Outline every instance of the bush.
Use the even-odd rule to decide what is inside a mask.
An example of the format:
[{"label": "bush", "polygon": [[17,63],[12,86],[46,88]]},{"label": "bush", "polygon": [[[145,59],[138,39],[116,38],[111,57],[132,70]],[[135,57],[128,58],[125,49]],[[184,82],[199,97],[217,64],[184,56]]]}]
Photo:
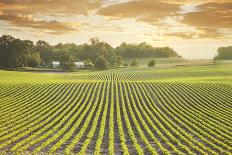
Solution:
[{"label": "bush", "polygon": [[102,56],[100,56],[96,59],[95,66],[97,69],[107,69],[108,67],[108,61]]},{"label": "bush", "polygon": [[124,67],[128,67],[128,64],[126,63],[124,63]]},{"label": "bush", "polygon": [[91,63],[90,65],[90,63],[88,64],[89,63],[85,64],[85,68],[94,68],[94,64]]},{"label": "bush", "polygon": [[148,67],[154,67],[156,65],[156,61],[155,60],[151,60],[150,62],[149,60]]},{"label": "bush", "polygon": [[138,60],[136,59],[134,59],[131,63],[130,65],[133,67],[138,67]]}]

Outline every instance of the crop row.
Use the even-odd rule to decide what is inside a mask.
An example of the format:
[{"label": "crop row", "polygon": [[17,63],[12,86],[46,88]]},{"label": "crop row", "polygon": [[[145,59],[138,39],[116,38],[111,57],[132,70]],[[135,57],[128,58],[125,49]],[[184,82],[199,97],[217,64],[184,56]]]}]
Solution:
[{"label": "crop row", "polygon": [[123,74],[112,73],[101,75],[98,81],[77,81],[60,83],[14,84],[1,84],[0,91],[0,150],[13,152],[22,151],[28,151],[36,153],[63,153],[68,154],[72,153],[83,154],[87,152],[91,152],[95,154],[100,154],[106,151],[110,154],[120,153],[127,154],[230,154],[232,151],[232,133],[231,135],[232,121],[231,115],[232,109],[232,89],[226,85],[214,84],[167,83],[161,82],[160,83],[149,81],[121,81],[116,79],[128,78]]}]

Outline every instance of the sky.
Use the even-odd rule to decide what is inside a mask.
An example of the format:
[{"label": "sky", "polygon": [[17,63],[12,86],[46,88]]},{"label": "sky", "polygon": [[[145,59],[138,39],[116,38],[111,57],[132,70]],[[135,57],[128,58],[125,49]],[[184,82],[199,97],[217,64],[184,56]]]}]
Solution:
[{"label": "sky", "polygon": [[89,41],[89,39],[97,37],[102,41],[107,42],[114,47],[119,46],[122,42],[135,43],[146,42],[156,47],[169,46],[178,52],[182,57],[190,59],[208,59],[213,58],[216,53],[218,47],[227,46],[232,45],[232,0],[0,0],[0,35],[11,35],[17,38],[24,39],[29,39],[33,41],[44,40],[53,45],[59,43],[72,43],[81,44]]}]

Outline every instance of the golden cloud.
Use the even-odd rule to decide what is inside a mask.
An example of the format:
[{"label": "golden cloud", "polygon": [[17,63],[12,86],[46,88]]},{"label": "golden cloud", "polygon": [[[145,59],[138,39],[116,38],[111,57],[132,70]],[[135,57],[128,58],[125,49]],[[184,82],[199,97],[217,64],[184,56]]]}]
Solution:
[{"label": "golden cloud", "polygon": [[7,14],[1,13],[0,15],[0,19],[3,20],[8,21],[10,25],[20,27],[24,27],[36,29],[39,29],[51,34],[55,34],[60,35],[58,34],[63,34],[75,31],[78,31],[74,28],[73,28],[66,23],[62,23],[55,21],[33,20],[32,16],[28,16],[17,14]]},{"label": "golden cloud", "polygon": [[184,5],[189,4],[201,4],[211,2],[219,2],[217,3],[231,2],[231,0],[203,0],[205,1],[201,0],[163,0],[161,1],[169,3],[182,4]]},{"label": "golden cloud", "polygon": [[170,33],[166,33],[165,36],[176,37],[176,38],[189,39],[193,39],[195,35],[194,33],[186,32],[174,32]]},{"label": "golden cloud", "polygon": [[217,29],[211,28],[198,28],[199,31],[200,29],[200,33],[198,35],[199,38],[224,38],[225,36],[225,34],[224,33],[220,33]]},{"label": "golden cloud", "polygon": [[[17,0],[2,0],[0,3],[0,20],[6,21],[11,25],[19,27],[24,27],[36,29],[40,29],[46,32],[53,34],[64,34],[70,32],[76,31],[76,26],[69,23],[60,21],[52,20],[48,21],[44,15],[49,15],[55,19],[57,18],[51,16],[56,16],[61,15],[68,16],[73,15],[71,16],[82,15],[88,15],[90,11],[94,10],[101,6],[101,0],[92,1],[90,0],[80,0],[76,1],[70,0],[25,0],[21,1]],[[39,14],[41,18],[39,20],[34,17]]]},{"label": "golden cloud", "polygon": [[[92,12],[102,16],[111,17],[103,20],[106,22],[110,22],[114,19],[130,18],[142,22],[150,24],[163,31],[162,35],[177,37],[186,39],[199,38],[221,38],[224,34],[219,32],[220,28],[232,29],[232,4],[231,0],[204,0],[206,1],[198,0],[132,0],[124,2],[111,4],[107,5],[103,5],[103,2],[107,3],[107,0],[32,0],[0,0],[0,20],[8,21],[8,24],[18,27],[23,27],[36,29],[53,34],[63,34],[75,31],[78,31],[79,24],[78,26],[75,20],[67,23],[65,18],[57,18],[58,16],[67,17],[74,17],[78,15],[88,16]],[[182,6],[186,4],[195,4],[192,6],[196,6],[195,10],[184,13],[180,13],[182,10]],[[193,32],[186,30],[186,32],[174,32],[171,30],[178,31],[178,24],[186,27],[195,28],[197,32]],[[97,27],[99,26],[92,22],[93,27]],[[165,34],[166,31],[172,33]],[[104,25],[99,27],[103,29]],[[115,29],[112,25],[112,31]],[[170,19],[172,20],[165,20]]]},{"label": "golden cloud", "polygon": [[195,12],[191,12],[184,15],[184,19],[183,19],[182,23],[192,26],[197,27],[201,27],[220,28],[225,28],[232,29],[232,2],[226,2],[222,3],[216,2],[212,2],[208,3],[205,3],[198,6],[199,11]]},{"label": "golden cloud", "polygon": [[130,1],[122,3],[112,5],[102,8],[97,12],[99,15],[112,17],[115,18],[136,18],[138,22],[139,21],[147,22],[153,24],[154,24],[165,17],[170,16],[171,16],[175,13],[180,10],[180,5],[178,4],[173,4],[162,2],[158,0],[137,0],[135,1]]},{"label": "golden cloud", "polygon": [[214,38],[225,38],[225,34],[220,32],[216,29],[212,28],[199,28],[194,32],[176,32],[166,33],[165,36],[176,37],[176,38],[189,39],[199,39],[212,38],[216,39]]},{"label": "golden cloud", "polygon": [[80,0],[76,1],[72,0],[26,0],[22,1],[14,0],[7,0],[0,2],[0,4],[4,6],[3,10],[6,12],[11,12],[15,13],[17,10],[17,13],[24,14],[33,14],[37,13],[44,14],[53,14],[51,13],[58,14],[56,13],[63,14],[74,14],[78,15],[82,14],[83,15],[87,15],[90,11],[100,7],[101,5],[101,0],[89,1],[91,0]]}]

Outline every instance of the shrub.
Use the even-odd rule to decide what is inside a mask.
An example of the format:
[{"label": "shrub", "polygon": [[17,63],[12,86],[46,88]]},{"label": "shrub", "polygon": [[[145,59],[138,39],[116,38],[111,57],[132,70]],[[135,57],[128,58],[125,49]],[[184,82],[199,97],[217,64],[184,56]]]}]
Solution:
[{"label": "shrub", "polygon": [[149,60],[148,67],[154,67],[156,65],[156,61],[155,60],[151,60],[150,62]]},{"label": "shrub", "polygon": [[136,59],[132,60],[132,61],[130,65],[133,67],[138,67],[138,61],[139,60]]}]

